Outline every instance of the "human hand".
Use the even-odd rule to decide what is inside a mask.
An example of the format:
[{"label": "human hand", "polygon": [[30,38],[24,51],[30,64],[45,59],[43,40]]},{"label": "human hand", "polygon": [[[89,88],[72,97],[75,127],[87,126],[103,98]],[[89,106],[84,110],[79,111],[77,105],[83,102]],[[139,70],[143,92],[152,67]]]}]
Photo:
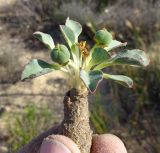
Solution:
[{"label": "human hand", "polygon": [[[40,153],[80,153],[80,151],[77,146],[70,138],[60,135],[51,135],[44,139],[44,140],[41,146]],[[127,153],[126,149],[123,143],[117,136],[110,134],[104,134],[100,135],[97,135],[93,136],[91,151],[91,153]]]},{"label": "human hand", "polygon": [[[28,144],[21,148],[17,153],[80,153],[80,151],[77,146],[70,138],[60,135],[58,135],[58,132],[59,126],[56,126],[46,131],[35,138]],[[101,135],[94,135],[92,141],[91,153],[127,153],[126,149],[123,143],[117,136],[110,134],[103,134]]]}]

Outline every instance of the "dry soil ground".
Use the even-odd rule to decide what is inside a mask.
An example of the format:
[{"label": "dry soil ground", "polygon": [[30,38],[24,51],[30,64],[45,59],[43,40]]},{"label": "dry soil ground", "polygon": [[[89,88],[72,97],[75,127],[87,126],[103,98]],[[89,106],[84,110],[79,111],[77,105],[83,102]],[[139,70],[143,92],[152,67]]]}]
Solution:
[{"label": "dry soil ground", "polygon": [[[6,25],[0,20],[0,153],[7,152],[6,143],[5,143],[9,136],[8,134],[7,127],[8,121],[12,121],[12,117],[8,119],[9,114],[18,112],[22,112],[25,106],[30,103],[34,103],[41,107],[46,104],[53,108],[53,111],[57,119],[61,120],[62,116],[63,108],[62,103],[63,97],[67,88],[65,85],[65,81],[61,73],[52,73],[38,78],[30,81],[22,82],[20,80],[21,71],[24,65],[29,62],[30,59],[35,58],[42,58],[47,59],[48,54],[46,50],[39,50],[35,52],[27,48],[25,43],[20,37],[16,36],[13,37],[10,33]],[[8,4],[13,2],[13,0],[0,0],[0,6],[3,10],[4,4]],[[13,84],[13,77],[17,77],[17,79]],[[5,14],[0,14],[0,17],[4,15]]]}]

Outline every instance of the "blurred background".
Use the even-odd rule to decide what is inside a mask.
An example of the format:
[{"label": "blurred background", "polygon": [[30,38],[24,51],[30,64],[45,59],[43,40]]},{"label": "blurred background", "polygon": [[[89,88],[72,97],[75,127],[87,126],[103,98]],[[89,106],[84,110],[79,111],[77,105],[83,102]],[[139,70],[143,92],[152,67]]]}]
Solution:
[{"label": "blurred background", "polygon": [[122,67],[111,67],[105,71],[118,74],[125,74],[134,79],[134,85],[133,89],[127,89],[110,81],[103,81],[95,94],[90,96],[91,116],[91,123],[95,132],[100,134],[103,133],[112,133],[117,135],[124,141],[129,153],[160,153],[160,60],[160,0],[33,0],[0,0],[0,153],[14,153],[19,148],[41,132],[58,123],[63,119],[63,107],[62,103],[64,94],[68,89],[66,81],[63,76],[59,73],[48,74],[35,79],[24,82],[20,81],[21,72],[25,64],[32,58],[39,58],[48,60],[49,54],[42,44],[33,38],[32,33],[38,30],[51,34],[56,42],[64,42],[58,25],[64,23],[67,16],[79,22],[83,25],[83,32],[80,40],[87,40],[89,44],[93,43],[94,32],[98,29],[105,27],[110,31],[117,40],[124,42],[128,41],[128,48],[138,48],[144,50],[149,56],[151,61],[149,66],[144,69],[140,68]]}]

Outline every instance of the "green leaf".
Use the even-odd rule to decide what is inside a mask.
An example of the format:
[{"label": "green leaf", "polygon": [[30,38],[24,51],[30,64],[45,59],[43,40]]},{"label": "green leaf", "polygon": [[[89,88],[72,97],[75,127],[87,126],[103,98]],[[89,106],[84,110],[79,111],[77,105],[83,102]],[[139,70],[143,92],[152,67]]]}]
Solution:
[{"label": "green leaf", "polygon": [[66,24],[65,25],[70,28],[73,32],[75,36],[76,40],[77,43],[78,41],[78,37],[81,33],[82,32],[82,28],[81,24],[75,21],[71,20],[68,18],[67,17]]},{"label": "green leaf", "polygon": [[57,45],[57,47],[52,50],[50,55],[53,61],[61,65],[63,65],[67,64],[70,58],[70,53],[68,49],[65,45]]},{"label": "green leaf", "polygon": [[107,62],[105,62],[99,65],[94,69],[97,70],[107,67],[105,66],[118,65],[127,65],[140,67],[140,66],[144,67],[148,65],[150,61],[148,57],[144,51],[138,49],[135,49],[131,50],[126,50],[119,52],[115,55]]},{"label": "green leaf", "polygon": [[89,71],[87,72],[83,70],[81,70],[80,74],[80,78],[81,78],[85,85],[89,90],[92,94],[93,93],[96,91],[98,84],[102,81],[103,77],[102,78],[103,74],[102,71],[97,70],[95,71]]},{"label": "green leaf", "polygon": [[134,49],[132,50],[127,50],[119,52],[119,53],[110,60],[111,63],[116,64],[124,64],[134,66],[147,66],[149,63],[149,59],[145,53],[144,51],[138,49]]},{"label": "green leaf", "polygon": [[53,71],[53,70],[57,70],[60,69],[60,66],[56,64],[50,64],[42,60],[38,59],[33,59],[31,62],[26,65],[22,73],[21,80],[23,81],[27,79],[30,79],[43,75]]},{"label": "green leaf", "polygon": [[76,39],[74,33],[69,27],[62,25],[60,25],[60,29],[65,39],[69,46],[70,47],[74,44],[76,43]]},{"label": "green leaf", "polygon": [[126,87],[131,88],[132,88],[133,84],[133,82],[131,78],[123,75],[115,75],[105,74],[104,72],[103,77],[106,79],[110,79],[114,80],[118,83]]},{"label": "green leaf", "polygon": [[41,42],[42,42],[51,50],[55,47],[54,42],[51,36],[48,34],[38,31],[33,34],[35,38],[39,39]]},{"label": "green leaf", "polygon": [[114,49],[122,46],[126,46],[127,45],[126,41],[125,43],[120,42],[116,40],[112,40],[107,47],[103,48],[107,51],[110,51]]},{"label": "green leaf", "polygon": [[112,40],[112,34],[110,33],[105,29],[101,30],[100,30],[95,33],[95,37],[94,38],[96,42],[100,45],[108,46]]},{"label": "green leaf", "polygon": [[102,48],[95,48],[93,51],[91,59],[89,63],[89,67],[91,68],[91,67],[101,63],[108,60],[110,57],[110,55],[106,52],[107,51]]}]

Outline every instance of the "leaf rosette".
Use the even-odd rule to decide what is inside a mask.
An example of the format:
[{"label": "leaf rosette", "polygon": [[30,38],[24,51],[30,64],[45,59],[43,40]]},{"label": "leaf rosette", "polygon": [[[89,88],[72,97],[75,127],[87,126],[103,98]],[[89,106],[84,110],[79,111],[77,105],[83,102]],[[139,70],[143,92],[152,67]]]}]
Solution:
[{"label": "leaf rosette", "polygon": [[146,67],[149,63],[149,59],[145,52],[141,50],[137,49],[127,50],[129,49],[120,49],[117,53],[112,51],[117,48],[126,46],[128,44],[113,39],[112,34],[105,29],[99,30],[96,32],[94,38],[96,44],[92,47],[88,47],[86,41],[79,41],[79,37],[82,31],[82,25],[79,23],[68,18],[67,19],[65,25],[60,25],[60,29],[65,40],[68,46],[66,46],[63,44],[57,44],[55,45],[51,35],[44,33],[39,31],[34,33],[34,37],[41,41],[50,51],[50,55],[52,62],[50,63],[44,61],[39,59],[34,59],[29,63],[25,67],[22,73],[22,80],[38,77],[45,74],[56,71],[60,71],[67,74],[71,87],[81,89],[84,87],[88,89],[91,93],[95,92],[100,82],[104,79],[111,79],[120,84],[130,88],[133,86],[133,82],[131,78],[123,75],[119,75],[107,74],[103,72],[104,68],[115,65],[127,65],[137,67]]}]

